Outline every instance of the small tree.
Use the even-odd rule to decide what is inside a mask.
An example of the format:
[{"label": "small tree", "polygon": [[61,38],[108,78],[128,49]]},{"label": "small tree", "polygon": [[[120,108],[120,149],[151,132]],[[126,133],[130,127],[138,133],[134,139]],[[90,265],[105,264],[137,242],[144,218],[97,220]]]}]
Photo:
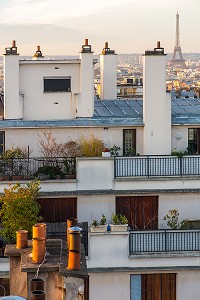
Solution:
[{"label": "small tree", "polygon": [[32,226],[40,220],[39,213],[39,205],[36,200],[36,196],[39,190],[39,181],[32,181],[23,186],[19,183],[14,185],[10,185],[9,188],[4,188],[4,195],[0,196],[0,201],[2,204],[0,212],[1,221],[3,226],[2,235],[10,242],[14,242],[16,238],[16,230],[28,230],[30,237],[32,230]]},{"label": "small tree", "polygon": [[180,229],[184,226],[187,221],[188,220],[182,220],[180,223],[179,218],[179,214],[178,210],[174,209],[173,210],[169,210],[167,214],[164,216],[163,220],[167,221],[167,225],[172,229]]}]

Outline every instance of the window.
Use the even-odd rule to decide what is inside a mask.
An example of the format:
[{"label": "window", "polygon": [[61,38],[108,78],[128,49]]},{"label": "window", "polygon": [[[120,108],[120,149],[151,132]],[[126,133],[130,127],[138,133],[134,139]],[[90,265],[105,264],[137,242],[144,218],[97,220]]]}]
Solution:
[{"label": "window", "polygon": [[131,300],[176,300],[176,274],[172,273],[164,273],[162,274],[153,274],[131,275]]},{"label": "window", "polygon": [[189,128],[188,131],[188,151],[190,154],[194,154],[198,153],[199,155],[200,151],[200,128]]},{"label": "window", "polygon": [[71,92],[71,77],[47,77],[49,78],[44,78],[44,92]]},{"label": "window", "polygon": [[0,131],[0,153],[1,155],[4,151],[5,147],[5,132],[4,131]]},{"label": "window", "polygon": [[123,154],[126,156],[131,156],[136,154],[136,129],[124,129],[123,132]]}]

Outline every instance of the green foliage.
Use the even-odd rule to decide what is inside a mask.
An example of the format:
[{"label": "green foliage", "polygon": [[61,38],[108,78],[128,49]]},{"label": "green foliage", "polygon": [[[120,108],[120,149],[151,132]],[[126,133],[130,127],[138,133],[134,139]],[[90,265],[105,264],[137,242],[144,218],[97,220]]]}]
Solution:
[{"label": "green foliage", "polygon": [[23,186],[19,183],[14,185],[10,185],[9,188],[4,188],[4,195],[0,196],[0,202],[2,203],[0,212],[1,222],[2,220],[3,229],[2,233],[5,238],[10,242],[14,242],[16,238],[16,230],[28,230],[30,236],[32,231],[32,226],[36,223],[41,219],[38,215],[39,215],[39,205],[36,200],[36,197],[39,190],[39,181],[32,181]]},{"label": "green foliage", "polygon": [[113,212],[112,217],[112,223],[116,225],[124,224],[128,224],[128,220],[125,215],[119,214],[114,214]]},{"label": "green foliage", "polygon": [[105,225],[106,223],[106,218],[104,214],[103,213],[100,221],[100,225]]},{"label": "green foliage", "polygon": [[96,137],[92,134],[87,138],[86,138],[82,136],[79,142],[80,142],[81,156],[90,157],[95,157],[102,156],[102,152],[105,146],[103,141],[100,139]]},{"label": "green foliage", "polygon": [[64,166],[64,173],[72,175],[75,175],[76,173],[76,163],[75,159],[68,158],[64,158],[63,162]]},{"label": "green foliage", "polygon": [[136,155],[136,149],[131,149],[133,150],[128,151],[123,155],[126,156],[131,156],[129,157],[134,156]]},{"label": "green foliage", "polygon": [[50,179],[56,179],[57,177],[58,176],[62,178],[66,177],[65,176],[60,167],[58,166],[44,165],[46,166],[43,166],[38,168],[37,172],[34,173],[34,177],[37,177],[42,174],[47,175],[48,175]]},{"label": "green foliage", "polygon": [[182,220],[180,223],[179,218],[179,214],[178,210],[174,209],[173,210],[169,210],[168,213],[164,216],[163,220],[167,221],[167,225],[172,229],[179,229],[183,228],[187,221],[188,220]]},{"label": "green foliage", "polygon": [[118,156],[119,154],[119,150],[121,150],[121,148],[119,146],[113,145],[114,146],[110,148],[110,152],[111,156]]},{"label": "green foliage", "polygon": [[93,220],[91,225],[95,227],[99,226],[98,225],[98,223],[96,219]]},{"label": "green foliage", "polygon": [[12,146],[10,149],[6,149],[1,156],[1,158],[6,159],[18,159],[27,158],[28,156],[27,152],[26,151],[26,150],[19,148],[21,147],[16,147]]},{"label": "green foliage", "polygon": [[180,158],[184,156],[185,154],[186,156],[185,152],[179,151],[175,151],[171,153],[172,156],[176,156]]}]

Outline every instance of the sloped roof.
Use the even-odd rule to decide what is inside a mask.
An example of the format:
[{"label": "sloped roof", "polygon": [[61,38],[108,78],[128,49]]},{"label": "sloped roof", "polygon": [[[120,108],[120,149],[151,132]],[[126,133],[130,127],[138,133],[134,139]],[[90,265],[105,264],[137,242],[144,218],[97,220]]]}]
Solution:
[{"label": "sloped roof", "polygon": [[[126,100],[105,100],[101,101],[99,100],[95,100],[95,104],[94,117],[101,118],[133,118],[138,120],[141,125],[141,120],[143,116],[143,100]],[[200,124],[200,98],[177,98],[172,99],[171,112],[172,120],[172,124]]]}]

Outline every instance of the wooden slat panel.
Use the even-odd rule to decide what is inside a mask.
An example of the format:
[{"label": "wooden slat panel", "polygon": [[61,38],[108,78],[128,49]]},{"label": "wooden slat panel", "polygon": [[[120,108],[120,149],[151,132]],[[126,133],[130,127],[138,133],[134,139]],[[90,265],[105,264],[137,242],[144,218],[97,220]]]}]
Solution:
[{"label": "wooden slat panel", "polygon": [[176,274],[169,274],[165,273],[167,274],[162,274],[162,300],[176,300]]},{"label": "wooden slat panel", "polygon": [[125,214],[128,219],[129,223],[129,225],[131,228],[140,230],[145,229],[157,229],[158,227],[158,197],[156,196],[125,196],[123,197],[116,197],[116,213],[118,213]]},{"label": "wooden slat panel", "polygon": [[77,198],[38,198],[37,200],[41,207],[40,211],[40,215],[43,217],[43,221],[49,223],[65,222],[67,219],[72,218],[77,218]]}]

